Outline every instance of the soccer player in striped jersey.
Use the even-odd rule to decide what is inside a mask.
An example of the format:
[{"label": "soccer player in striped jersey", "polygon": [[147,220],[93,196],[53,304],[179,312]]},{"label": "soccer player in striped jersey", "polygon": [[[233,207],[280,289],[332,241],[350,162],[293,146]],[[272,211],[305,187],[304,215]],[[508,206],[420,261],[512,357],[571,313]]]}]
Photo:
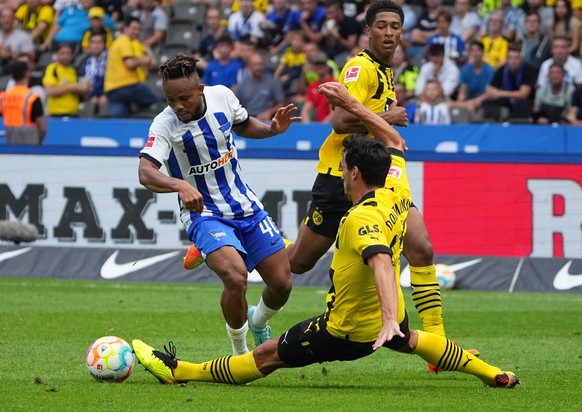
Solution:
[{"label": "soccer player in striped jersey", "polygon": [[[132,341],[134,351],[141,364],[163,383],[177,383],[190,381],[243,384],[262,378],[280,368],[294,368],[322,362],[355,360],[367,356],[383,346],[400,352],[415,354],[443,369],[472,374],[491,387],[513,388],[520,382],[514,374],[484,362],[440,335],[410,329],[402,292],[399,283],[399,263],[403,237],[406,231],[406,218],[412,201],[409,186],[405,183],[406,169],[404,157],[404,143],[396,131],[381,118],[348,94],[343,86],[335,82],[328,82],[319,86],[320,91],[327,96],[331,103],[343,107],[361,119],[372,133],[383,141],[391,141],[392,150],[379,141],[362,134],[350,136],[342,141],[343,153],[341,161],[343,184],[347,196],[353,205],[342,219],[334,246],[334,253],[330,270],[332,285],[326,299],[325,312],[295,325],[277,339],[270,340],[257,347],[253,352],[240,356],[226,356],[201,363],[193,363],[176,359],[175,345],[171,344],[164,354],[138,339]],[[384,187],[388,171],[397,168],[403,178],[392,188]]]},{"label": "soccer player in striped jersey", "polygon": [[[313,186],[311,207],[299,229],[296,241],[287,248],[293,273],[304,273],[313,267],[319,258],[328,251],[334,240],[340,220],[351,205],[345,197],[341,181],[341,170],[340,166],[342,141],[349,133],[368,132],[360,120],[340,107],[335,109],[332,120],[333,130],[320,148],[317,169],[318,174]],[[402,126],[407,126],[407,116],[404,108],[396,106],[393,73],[391,66],[392,56],[403,35],[404,14],[400,6],[388,0],[376,0],[367,8],[365,32],[369,38],[369,48],[352,57],[343,68],[339,80],[359,102],[382,117],[387,123]],[[440,290],[433,260],[433,248],[423,218],[416,207],[412,207],[408,215],[408,230],[404,243],[404,254],[409,263],[413,300],[422,322],[423,330],[445,336]],[[386,184],[389,188],[396,182],[397,176],[389,174]],[[432,372],[437,371],[429,365]]]},{"label": "soccer player in striped jersey", "polygon": [[[232,92],[224,86],[203,87],[196,70],[197,59],[178,53],[176,57],[159,66],[163,81],[163,88],[168,105],[153,121],[150,127],[148,140],[141,152],[139,167],[139,182],[154,193],[178,193],[181,220],[190,238],[206,256],[206,263],[222,280],[224,288],[221,298],[221,305],[234,355],[248,353],[246,334],[250,326],[257,345],[273,337],[267,321],[278,312],[288,299],[292,286],[289,263],[279,231],[246,181],[242,173],[232,132],[244,137],[259,139],[271,137],[286,131],[292,122],[301,118],[294,117],[295,107],[290,105],[278,109],[270,125],[251,117]],[[245,296],[248,272],[256,268],[267,285],[257,306],[248,306]],[[163,163],[166,167],[168,176],[159,170]]]}]

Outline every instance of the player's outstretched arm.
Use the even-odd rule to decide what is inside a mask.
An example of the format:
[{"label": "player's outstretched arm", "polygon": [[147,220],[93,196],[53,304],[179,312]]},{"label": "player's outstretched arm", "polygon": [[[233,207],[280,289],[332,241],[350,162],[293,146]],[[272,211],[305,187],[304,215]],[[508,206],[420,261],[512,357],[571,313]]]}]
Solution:
[{"label": "player's outstretched arm", "polygon": [[369,132],[389,147],[395,148],[404,151],[405,149],[405,143],[401,136],[392,126],[387,123],[377,114],[373,112],[362,104],[349,94],[344,86],[337,82],[327,82],[319,86],[319,92],[325,95],[330,103],[335,106],[340,107],[357,117],[363,122]]},{"label": "player's outstretched arm", "polygon": [[[348,111],[341,108],[336,108],[333,113],[332,122],[332,126],[336,132],[341,134],[360,133],[367,133],[368,131],[362,121]],[[404,107],[397,106],[395,100],[390,106],[389,110],[378,114],[389,124],[404,127],[408,127],[408,117]]]},{"label": "player's outstretched arm", "polygon": [[376,253],[368,258],[367,262],[374,274],[377,292],[380,301],[382,320],[382,328],[378,335],[377,339],[373,345],[374,350],[378,349],[386,342],[391,340],[396,336],[405,337],[401,331],[397,320],[398,308],[398,294],[395,273],[390,254],[384,253]]},{"label": "player's outstretched arm", "polygon": [[302,117],[294,116],[297,110],[296,106],[293,104],[288,104],[290,105],[278,108],[272,120],[271,124],[264,123],[253,117],[249,117],[249,120],[240,125],[234,126],[233,128],[237,135],[248,138],[257,139],[261,139],[271,137],[282,133],[286,131],[294,121],[301,120]]}]

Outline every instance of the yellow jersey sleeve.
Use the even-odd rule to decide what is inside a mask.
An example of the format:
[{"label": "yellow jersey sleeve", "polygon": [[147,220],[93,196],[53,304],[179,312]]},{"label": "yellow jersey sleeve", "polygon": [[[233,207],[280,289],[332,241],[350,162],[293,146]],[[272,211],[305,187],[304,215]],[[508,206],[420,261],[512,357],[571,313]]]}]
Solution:
[{"label": "yellow jersey sleeve", "polygon": [[388,173],[385,187],[391,189],[400,197],[411,199],[412,196],[406,170],[406,162],[403,153],[398,150],[391,149],[391,166]]}]

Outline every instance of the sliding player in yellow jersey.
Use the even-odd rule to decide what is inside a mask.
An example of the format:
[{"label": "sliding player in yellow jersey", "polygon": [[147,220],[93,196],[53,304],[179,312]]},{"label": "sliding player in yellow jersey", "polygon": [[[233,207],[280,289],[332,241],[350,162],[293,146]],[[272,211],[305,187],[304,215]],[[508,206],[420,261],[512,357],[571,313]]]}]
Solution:
[{"label": "sliding player in yellow jersey", "polygon": [[399,282],[399,263],[403,237],[406,231],[406,220],[411,201],[408,185],[402,180],[391,189],[385,187],[385,180],[391,166],[401,168],[401,176],[405,177],[404,144],[397,132],[382,119],[348,94],[344,87],[337,83],[330,82],[320,85],[320,91],[327,96],[331,103],[343,107],[364,121],[369,131],[395,148],[392,152],[382,143],[363,134],[351,136],[342,141],[343,155],[341,160],[343,185],[346,195],[353,205],[342,219],[334,246],[334,254],[330,270],[332,285],[326,300],[326,312],[295,325],[278,338],[267,341],[248,354],[237,356],[226,356],[201,363],[193,363],[176,359],[175,346],[171,343],[165,354],[137,339],[132,342],[136,356],[145,368],[164,383],[177,383],[190,381],[243,384],[262,378],[281,368],[294,368],[322,362],[355,360],[367,356],[383,346],[400,352],[415,354],[445,370],[464,372],[475,376],[491,387],[513,388],[520,383],[515,375],[488,364],[439,335],[433,333],[409,329],[407,315]]},{"label": "sliding player in yellow jersey", "polygon": [[[341,218],[351,205],[345,197],[342,189],[340,165],[342,142],[349,133],[367,133],[368,131],[359,119],[341,108],[335,108],[332,121],[333,130],[320,148],[317,169],[318,174],[312,189],[312,202],[306,218],[299,229],[297,240],[287,247],[292,273],[304,273],[313,267],[317,261],[331,247]],[[370,4],[366,14],[366,33],[369,38],[369,48],[360,52],[349,60],[344,67],[339,80],[358,101],[374,112],[379,114],[387,123],[403,126],[407,125],[405,109],[396,106],[393,73],[390,65],[394,51],[403,35],[404,14],[400,6],[388,0],[376,0]],[[445,336],[440,289],[437,281],[433,255],[433,248],[423,219],[417,208],[413,206],[409,213],[407,223],[409,229],[404,241],[404,254],[409,264],[413,301],[421,319],[423,330]],[[387,188],[395,184],[395,175],[391,173],[386,182]],[[429,364],[429,369],[433,372],[439,371]]]}]

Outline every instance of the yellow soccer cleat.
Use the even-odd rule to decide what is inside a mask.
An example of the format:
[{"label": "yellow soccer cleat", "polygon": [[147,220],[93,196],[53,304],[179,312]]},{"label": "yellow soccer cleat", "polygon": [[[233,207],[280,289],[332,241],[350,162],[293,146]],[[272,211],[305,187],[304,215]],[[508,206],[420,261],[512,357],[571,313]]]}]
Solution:
[{"label": "yellow soccer cleat", "polygon": [[169,349],[164,345],[165,354],[157,350],[138,339],[134,339],[132,342],[132,346],[135,354],[140,363],[162,383],[171,384],[179,383],[174,376],[174,370],[177,366],[177,360],[175,356],[175,347],[172,341],[168,343]]}]

